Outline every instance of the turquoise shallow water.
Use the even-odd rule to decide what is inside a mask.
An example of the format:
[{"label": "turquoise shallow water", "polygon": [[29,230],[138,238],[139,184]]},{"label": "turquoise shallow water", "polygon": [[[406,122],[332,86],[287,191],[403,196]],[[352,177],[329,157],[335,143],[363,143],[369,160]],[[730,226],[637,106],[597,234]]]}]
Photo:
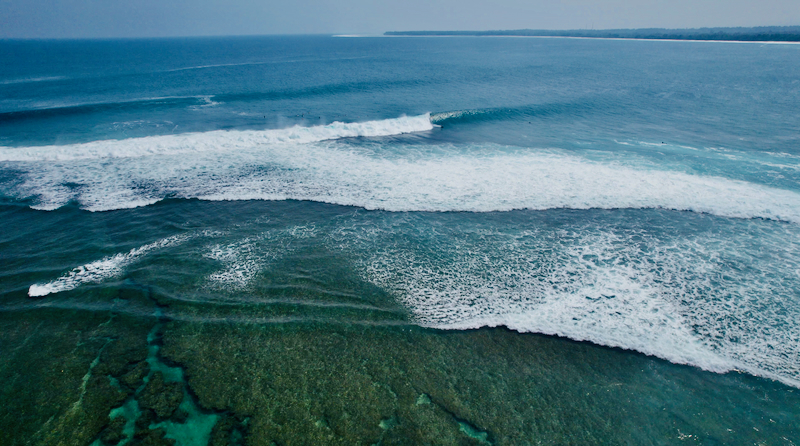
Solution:
[{"label": "turquoise shallow water", "polygon": [[496,38],[340,38],[315,36],[109,41],[0,41],[0,135],[1,295],[2,444],[122,444],[146,442],[189,444],[430,443],[565,444],[798,443],[800,367],[800,183],[796,103],[800,97],[799,45]]}]

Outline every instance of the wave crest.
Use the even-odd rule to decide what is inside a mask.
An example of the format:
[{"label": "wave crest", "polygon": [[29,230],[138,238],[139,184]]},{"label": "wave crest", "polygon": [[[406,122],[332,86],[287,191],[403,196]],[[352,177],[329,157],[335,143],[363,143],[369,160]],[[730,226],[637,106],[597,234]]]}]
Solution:
[{"label": "wave crest", "polygon": [[34,284],[29,287],[28,296],[33,297],[42,297],[49,294],[72,290],[84,284],[101,282],[122,274],[125,267],[138,260],[143,256],[154,250],[171,247],[182,243],[191,237],[183,235],[178,235],[165,238],[133,249],[126,253],[120,253],[75,268],[58,279],[42,284]]},{"label": "wave crest", "polygon": [[416,116],[372,121],[350,123],[336,122],[326,125],[306,127],[296,125],[290,128],[258,131],[218,131],[114,140],[99,141],[79,144],[17,148],[0,147],[0,161],[61,161],[106,158],[128,158],[158,155],[172,155],[192,153],[232,151],[286,143],[303,144],[352,137],[371,137],[388,136],[425,131],[433,129],[429,114]]}]

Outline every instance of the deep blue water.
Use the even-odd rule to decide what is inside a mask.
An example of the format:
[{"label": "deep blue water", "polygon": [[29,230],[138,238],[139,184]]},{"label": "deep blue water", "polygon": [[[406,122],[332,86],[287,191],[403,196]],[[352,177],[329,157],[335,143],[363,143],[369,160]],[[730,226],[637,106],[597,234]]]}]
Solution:
[{"label": "deep blue water", "polygon": [[[791,393],[800,381],[800,45],[517,38],[341,38],[316,36],[112,41],[0,41],[0,212],[3,221],[0,311],[9,313],[48,307],[106,312],[114,303],[91,293],[131,281],[156,289],[174,321],[228,320],[231,324],[313,320],[392,325],[404,314],[421,327],[462,330],[498,326],[620,348],[715,373],[737,371],[780,383]],[[218,304],[252,305],[304,294],[290,284],[299,278],[317,279],[324,307],[370,308],[369,314],[295,310],[292,314],[222,313]],[[338,287],[338,268],[345,268],[362,288]]]}]

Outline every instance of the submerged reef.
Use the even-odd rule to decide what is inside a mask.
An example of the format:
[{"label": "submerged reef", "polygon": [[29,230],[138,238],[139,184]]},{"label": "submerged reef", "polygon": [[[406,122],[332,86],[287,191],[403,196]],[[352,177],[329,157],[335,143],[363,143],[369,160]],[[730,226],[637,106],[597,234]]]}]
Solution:
[{"label": "submerged reef", "polygon": [[798,393],[781,385],[740,374],[717,375],[620,350],[498,328],[459,332],[446,332],[410,327],[361,327],[329,325],[287,325],[280,328],[218,324],[192,325],[175,322],[165,337],[164,356],[187,365],[188,383],[197,393],[199,404],[208,410],[225,411],[250,418],[248,444],[625,444],[670,444],[686,438],[728,444],[797,438]]},{"label": "submerged reef", "polygon": [[402,321],[358,323],[308,320],[264,324],[209,318],[175,320],[165,299],[153,296],[150,290],[133,288],[100,291],[101,296],[112,296],[116,307],[106,312],[41,308],[17,313],[0,312],[0,339],[3,352],[0,373],[0,444],[172,445],[429,444],[670,444],[687,439],[720,444],[752,443],[781,444],[799,438],[800,392],[775,382],[736,373],[719,375],[622,350],[533,334],[521,334],[501,327],[457,332],[426,329]]}]

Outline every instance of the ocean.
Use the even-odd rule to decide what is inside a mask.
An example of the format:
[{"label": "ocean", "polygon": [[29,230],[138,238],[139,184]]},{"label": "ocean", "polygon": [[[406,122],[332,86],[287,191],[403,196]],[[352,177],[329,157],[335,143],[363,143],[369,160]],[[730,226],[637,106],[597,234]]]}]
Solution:
[{"label": "ocean", "polygon": [[525,444],[799,444],[800,431],[800,45],[550,38],[268,36],[176,39],[0,41],[0,444],[88,445]]}]

